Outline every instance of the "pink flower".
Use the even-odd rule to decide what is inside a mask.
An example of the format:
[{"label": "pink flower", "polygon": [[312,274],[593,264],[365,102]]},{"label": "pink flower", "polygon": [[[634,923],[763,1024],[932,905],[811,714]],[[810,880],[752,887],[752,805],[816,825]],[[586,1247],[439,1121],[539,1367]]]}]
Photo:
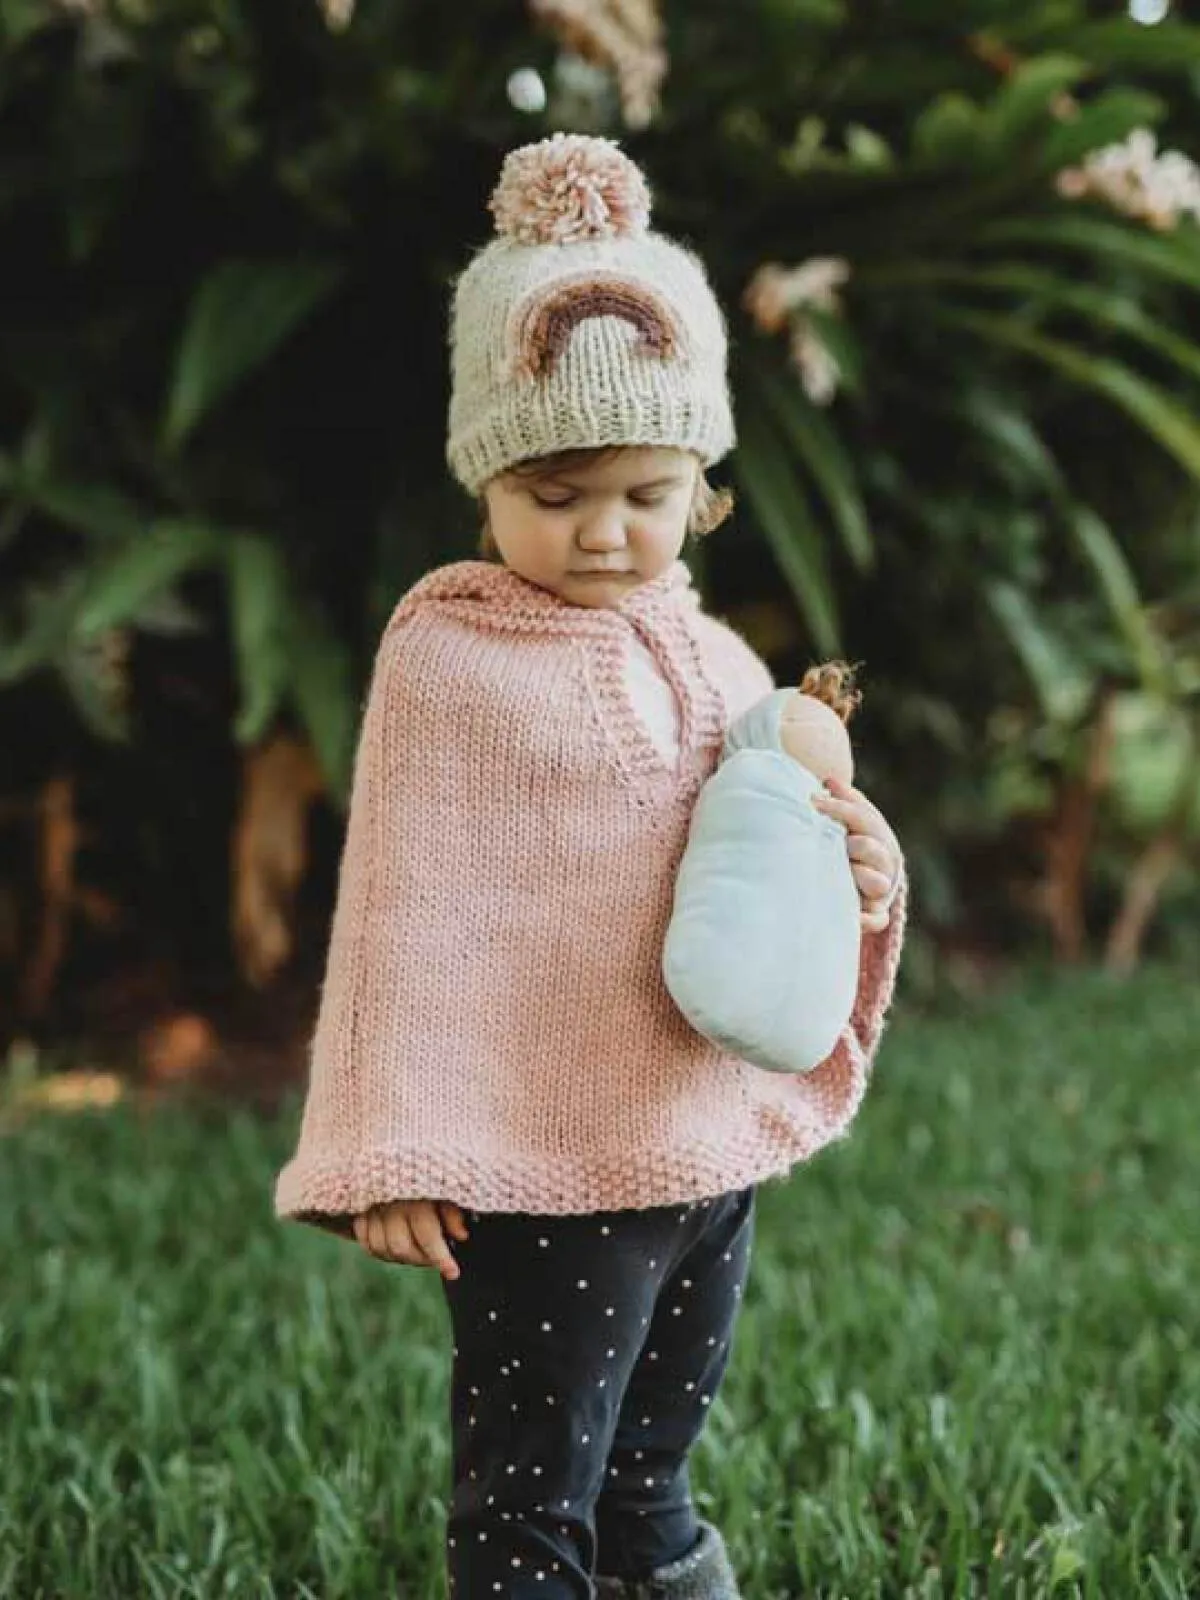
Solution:
[{"label": "pink flower", "polygon": [[765,263],[755,273],[743,294],[743,304],[760,330],[766,333],[780,332],[787,320],[790,304],[787,288],[788,275],[779,263]]},{"label": "pink flower", "polygon": [[824,406],[829,404],[836,395],[842,372],[828,348],[806,319],[802,319],[794,328],[789,347],[791,359],[800,376],[802,387],[814,404]]},{"label": "pink flower", "polygon": [[840,309],[837,290],[849,277],[849,264],[840,257],[813,257],[788,270],[774,262],[766,263],[757,270],[744,292],[743,303],[760,329],[769,333],[780,331],[793,310],[810,304],[830,313]]},{"label": "pink flower", "polygon": [[1090,153],[1082,165],[1061,170],[1055,179],[1058,192],[1070,200],[1092,195],[1103,200],[1119,212],[1142,221],[1161,232],[1176,227],[1181,217],[1189,214],[1200,221],[1200,169],[1181,151],[1156,152],[1156,137],[1150,129],[1136,129],[1124,142]]},{"label": "pink flower", "polygon": [[759,266],[743,293],[743,303],[757,326],[769,335],[789,328],[789,356],[809,397],[815,404],[826,405],[835,397],[841,377],[839,365],[804,310],[809,305],[829,314],[840,314],[841,304],[838,289],[849,279],[849,262],[839,257],[813,257],[789,269],[774,261]]},{"label": "pink flower", "polygon": [[630,127],[647,127],[657,107],[659,89],[669,63],[662,45],[663,29],[655,0],[530,0],[531,13],[554,33],[566,50],[614,74],[625,120]]}]

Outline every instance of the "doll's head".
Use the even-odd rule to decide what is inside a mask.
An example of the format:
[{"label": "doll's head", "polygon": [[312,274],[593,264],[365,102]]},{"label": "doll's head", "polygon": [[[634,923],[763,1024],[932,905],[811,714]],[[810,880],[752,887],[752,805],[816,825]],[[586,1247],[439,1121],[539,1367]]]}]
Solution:
[{"label": "doll's head", "polygon": [[[687,533],[717,525],[730,505],[704,483],[703,471],[729,452],[735,438],[726,371],[727,339],[724,319],[700,261],[687,247],[649,229],[650,195],[643,174],[610,138],[560,133],[508,153],[489,203],[497,235],[475,255],[454,285],[450,330],[452,380],[446,455],[451,470],[468,492],[484,500],[492,553],[521,570],[530,546],[555,552],[550,575],[569,579],[593,566],[650,578],[672,564]],[[575,588],[609,591],[609,581],[590,580]]]},{"label": "doll's head", "polygon": [[612,606],[639,585],[660,576],[676,560],[688,534],[701,537],[723,522],[733,504],[730,491],[709,486],[697,453],[666,446],[601,446],[561,452],[519,463],[486,483],[478,500],[484,520],[479,549],[482,558],[502,562],[527,579],[581,606]]},{"label": "doll's head", "polygon": [[821,781],[833,776],[849,786],[853,782],[854,764],[847,724],[861,703],[862,693],[854,684],[855,668],[845,661],[830,661],[810,668],[781,711],[779,721],[780,742],[786,752],[800,762]]}]

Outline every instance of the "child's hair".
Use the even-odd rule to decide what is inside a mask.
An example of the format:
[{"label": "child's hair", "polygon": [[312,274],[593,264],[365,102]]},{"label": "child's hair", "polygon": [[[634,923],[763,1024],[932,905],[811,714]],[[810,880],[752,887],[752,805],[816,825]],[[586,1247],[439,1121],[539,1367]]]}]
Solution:
[{"label": "child's hair", "polygon": [[805,674],[799,686],[800,691],[829,705],[846,725],[861,703],[863,693],[854,685],[857,666],[841,660],[831,660],[812,667]]},{"label": "child's hair", "polygon": [[[711,533],[727,519],[733,509],[734,497],[727,487],[715,488],[709,484],[702,466],[698,473],[687,525],[687,534],[699,538]],[[516,476],[536,481],[612,456],[625,446],[594,446],[562,450],[548,455],[520,461],[506,470]],[[477,496],[482,522],[478,553],[481,559],[499,562],[503,559],[491,531],[485,495]]]}]

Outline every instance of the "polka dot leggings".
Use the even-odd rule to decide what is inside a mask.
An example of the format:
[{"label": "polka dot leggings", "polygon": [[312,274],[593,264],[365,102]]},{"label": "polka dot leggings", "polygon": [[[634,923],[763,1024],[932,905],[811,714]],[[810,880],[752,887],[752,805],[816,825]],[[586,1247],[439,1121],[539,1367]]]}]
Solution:
[{"label": "polka dot leggings", "polygon": [[689,1204],[563,1216],[466,1212],[471,1237],[452,1245],[462,1270],[458,1281],[443,1280],[454,1337],[451,1389],[453,1484],[447,1531],[447,1563],[452,1600],[589,1600],[595,1573],[637,1579],[689,1552],[700,1537],[686,1463],[727,1366],[750,1259],[755,1195],[753,1186]]}]

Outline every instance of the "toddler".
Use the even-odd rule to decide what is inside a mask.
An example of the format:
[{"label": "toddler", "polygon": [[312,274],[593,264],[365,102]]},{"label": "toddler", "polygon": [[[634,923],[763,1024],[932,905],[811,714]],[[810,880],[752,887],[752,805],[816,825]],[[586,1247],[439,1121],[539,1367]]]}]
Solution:
[{"label": "toddler", "polygon": [[679,550],[729,509],[703,473],[733,446],[725,323],[697,257],[651,230],[644,177],[611,140],[563,133],[508,154],[491,201],[498,236],[474,256],[453,289],[448,465],[487,515],[481,557],[435,568],[401,597],[381,641],[367,698],[298,1147],[276,1180],[276,1213],[354,1240],[381,1259],[439,1271],[452,1332],[447,1573],[453,1600],[738,1599],[724,1537],[693,1505],[687,1463],[726,1370],[750,1256],[756,1187],[845,1133],[862,1097],[896,982],[908,883],[895,834],[860,790],[844,787],[818,804],[843,822],[862,908],[859,978],[852,1018],[826,1060],[803,1076],[766,1072],[724,1051],[688,1025],[663,985],[663,943],[693,804],[717,762],[728,723],[775,686],[769,670],[732,628],[704,612]]}]

